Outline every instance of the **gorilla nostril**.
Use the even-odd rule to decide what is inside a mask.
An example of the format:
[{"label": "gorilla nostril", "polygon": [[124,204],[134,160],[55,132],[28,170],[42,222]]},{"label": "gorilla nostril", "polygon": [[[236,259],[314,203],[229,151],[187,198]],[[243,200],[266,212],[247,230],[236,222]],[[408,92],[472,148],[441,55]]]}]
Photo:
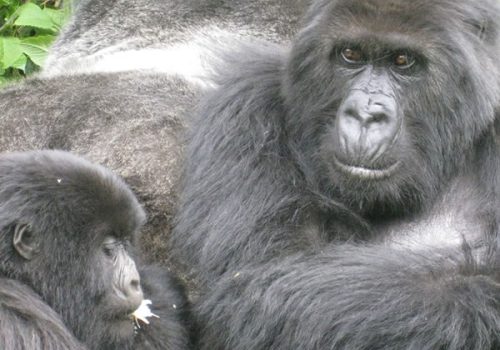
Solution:
[{"label": "gorilla nostril", "polygon": [[353,107],[349,107],[342,111],[341,117],[348,118],[355,120],[363,125],[375,124],[380,123],[384,123],[388,122],[390,118],[385,112],[368,111],[361,111],[358,109]]},{"label": "gorilla nostril", "polygon": [[369,119],[368,118],[368,122],[375,123],[382,123],[387,122],[389,118],[388,118],[387,114],[383,113],[373,113]]},{"label": "gorilla nostril", "polygon": [[130,282],[130,286],[133,291],[136,291],[140,289],[140,281],[136,279],[135,279]]},{"label": "gorilla nostril", "polygon": [[344,116],[354,118],[352,119],[360,120],[360,115],[357,109],[351,107],[344,110]]}]

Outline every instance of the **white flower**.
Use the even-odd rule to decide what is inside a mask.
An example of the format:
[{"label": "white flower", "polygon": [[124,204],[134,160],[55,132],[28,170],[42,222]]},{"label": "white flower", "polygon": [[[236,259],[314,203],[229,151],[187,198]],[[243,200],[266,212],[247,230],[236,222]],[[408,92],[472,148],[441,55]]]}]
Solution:
[{"label": "white flower", "polygon": [[141,304],[138,309],[134,311],[131,315],[132,319],[135,321],[136,325],[140,328],[139,320],[146,324],[147,324],[151,323],[146,319],[149,317],[153,317],[160,318],[156,314],[152,313],[149,306],[150,305],[152,304],[151,300],[144,299],[141,303]]}]

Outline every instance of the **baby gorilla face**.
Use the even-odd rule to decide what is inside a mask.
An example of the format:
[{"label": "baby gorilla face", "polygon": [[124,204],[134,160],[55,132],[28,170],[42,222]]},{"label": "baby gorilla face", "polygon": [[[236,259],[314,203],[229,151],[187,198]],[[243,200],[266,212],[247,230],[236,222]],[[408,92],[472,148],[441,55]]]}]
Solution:
[{"label": "baby gorilla face", "polygon": [[107,170],[64,152],[44,151],[0,156],[0,207],[9,208],[10,220],[13,228],[12,242],[15,257],[20,264],[12,265],[6,275],[20,275],[63,319],[79,340],[93,349],[107,349],[122,348],[133,343],[134,335],[134,321],[131,314],[142,304],[143,294],[139,274],[132,256],[132,244],[146,217],[133,194],[120,179]]}]

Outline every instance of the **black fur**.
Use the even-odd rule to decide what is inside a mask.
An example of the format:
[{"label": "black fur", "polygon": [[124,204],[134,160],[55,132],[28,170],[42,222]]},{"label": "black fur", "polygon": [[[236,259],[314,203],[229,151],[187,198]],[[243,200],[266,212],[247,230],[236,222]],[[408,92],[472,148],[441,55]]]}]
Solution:
[{"label": "black fur", "polygon": [[157,319],[150,319],[151,323],[147,326],[143,326],[136,337],[134,344],[138,349],[164,349],[171,350],[192,349],[190,342],[190,332],[191,323],[190,306],[187,300],[185,288],[179,279],[171,272],[164,267],[156,266],[147,266],[141,272],[141,282],[146,298],[153,301],[152,311],[161,318]]},{"label": "black fur", "polygon": [[[290,51],[274,45],[248,45],[225,54],[219,89],[204,100],[191,131],[180,210],[172,241],[176,251],[193,271],[203,290],[196,307],[201,337],[201,349],[492,349],[500,346],[500,315],[497,241],[498,227],[499,159],[495,128],[495,115],[500,95],[498,58],[500,11],[495,0],[392,0],[319,0],[311,6],[304,29],[298,35]],[[333,165],[331,139],[338,107],[350,92],[350,86],[359,72],[341,65],[336,50],[359,39],[368,52],[383,53],[391,47],[414,50],[419,57],[414,70],[398,75],[376,60],[372,65],[387,74],[403,117],[401,135],[386,154],[402,164],[394,175],[374,181],[344,174]]]},{"label": "black fur", "polygon": [[251,349],[393,349],[497,349],[500,344],[500,337],[497,330],[500,325],[500,300],[498,282],[498,254],[476,264],[470,256],[459,249],[435,250],[416,253],[380,246],[337,245],[326,248],[324,252],[311,255],[304,254],[277,260],[245,269],[221,279],[199,305],[197,311],[200,316],[202,348]]},{"label": "black fur", "polygon": [[58,350],[77,349],[85,350],[85,347],[79,343],[74,336],[66,327],[58,314],[51,309],[36,293],[27,286],[12,279],[0,278],[1,285],[0,290],[0,324],[1,328],[0,335],[0,348],[5,350],[30,349]]},{"label": "black fur", "polygon": [[[132,265],[120,266],[124,258],[109,260],[103,250],[103,241],[111,236],[121,243],[113,248],[123,250],[128,257],[133,248],[125,242],[136,242],[139,229],[145,221],[145,215],[131,191],[122,180],[107,170],[64,152],[56,151],[38,151],[21,153],[3,154],[0,158],[0,275],[2,282],[0,289],[0,344],[4,350],[41,349],[83,349],[78,340],[90,349],[187,349],[189,345],[189,328],[184,290],[170,273],[145,267],[141,272],[144,297],[153,301],[152,310],[160,315],[160,319],[151,319],[151,326],[143,326],[135,336],[132,321],[126,317],[136,306],[128,305],[130,296],[114,298],[118,284],[136,269],[131,259]],[[29,234],[25,234],[26,245],[33,245],[33,255],[26,248],[21,254],[14,243],[18,225],[28,225]]]}]

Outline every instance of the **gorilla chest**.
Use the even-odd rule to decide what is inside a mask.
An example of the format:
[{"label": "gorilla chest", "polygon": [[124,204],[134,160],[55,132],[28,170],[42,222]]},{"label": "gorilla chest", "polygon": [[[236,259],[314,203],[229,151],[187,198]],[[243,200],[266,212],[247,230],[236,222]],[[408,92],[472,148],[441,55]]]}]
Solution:
[{"label": "gorilla chest", "polygon": [[482,244],[484,236],[490,226],[489,220],[492,216],[489,210],[492,206],[486,201],[485,196],[470,186],[460,186],[454,185],[440,198],[432,208],[419,216],[411,219],[386,222],[376,226],[377,236],[386,244],[404,249],[423,250],[433,247],[437,248],[460,247],[464,242],[475,248],[479,248]]}]

